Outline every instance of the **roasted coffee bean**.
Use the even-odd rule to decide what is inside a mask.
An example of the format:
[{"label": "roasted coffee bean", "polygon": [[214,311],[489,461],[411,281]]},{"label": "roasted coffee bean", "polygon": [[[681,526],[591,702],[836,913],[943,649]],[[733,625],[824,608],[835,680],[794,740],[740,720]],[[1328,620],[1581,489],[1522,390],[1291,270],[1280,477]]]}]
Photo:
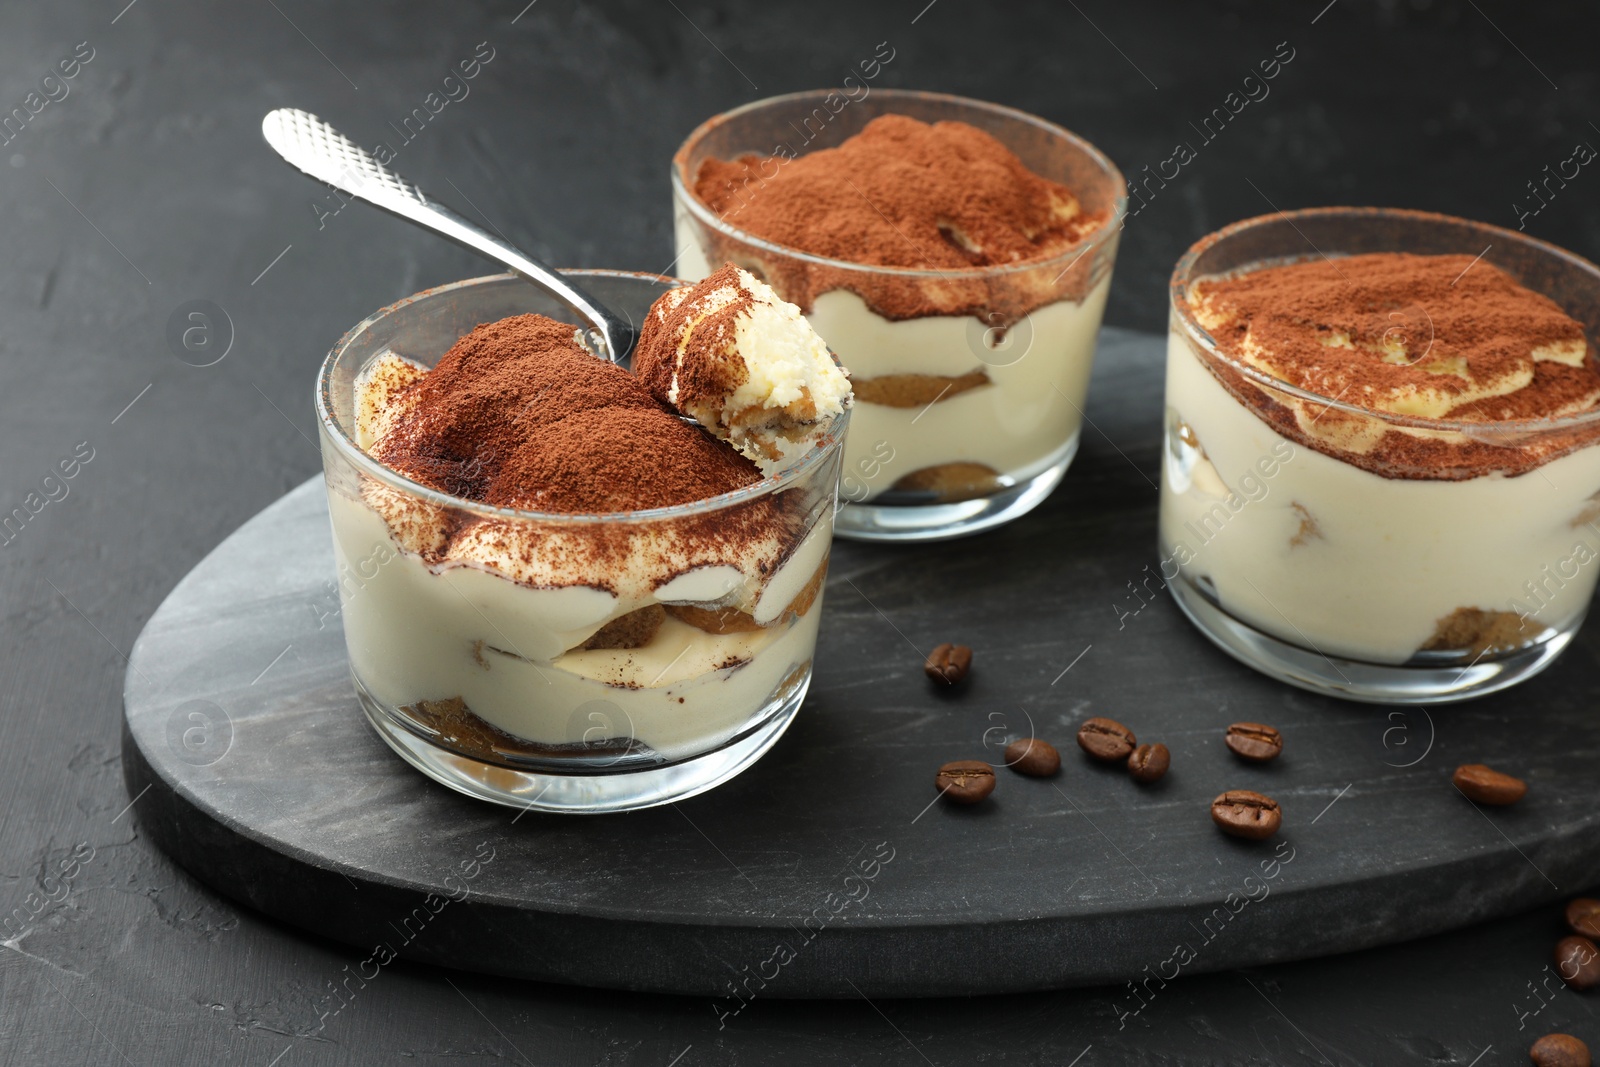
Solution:
[{"label": "roasted coffee bean", "polygon": [[1243,759],[1254,762],[1264,762],[1275,758],[1282,752],[1283,742],[1280,732],[1269,725],[1246,722],[1230,724],[1227,729],[1225,741],[1230,750]]},{"label": "roasted coffee bean", "polygon": [[1166,746],[1160,743],[1139,745],[1128,758],[1127,766],[1131,776],[1140,783],[1150,783],[1161,779],[1168,771],[1170,764],[1170,753]]},{"label": "roasted coffee bean", "polygon": [[1112,719],[1096,717],[1085,721],[1077,732],[1077,742],[1084,751],[1096,760],[1109,763],[1125,761],[1134,750],[1137,744],[1135,736],[1127,727]]},{"label": "roasted coffee bean", "polygon": [[1600,950],[1592,940],[1582,935],[1571,935],[1560,940],[1555,946],[1554,961],[1558,975],[1568,986],[1576,990],[1588,990],[1600,984]]},{"label": "roasted coffee bean", "polygon": [[1492,769],[1482,764],[1469,764],[1458,767],[1453,775],[1453,783],[1469,799],[1482,805],[1500,806],[1509,805],[1520,799],[1527,791],[1527,784],[1519,779]]},{"label": "roasted coffee bean", "polygon": [[1534,1067],[1591,1067],[1591,1056],[1586,1044],[1574,1036],[1561,1033],[1552,1033],[1539,1038],[1529,1049],[1529,1058]]},{"label": "roasted coffee bean", "polygon": [[965,678],[970,670],[972,659],[972,650],[966,646],[947,643],[941,643],[930,653],[925,662],[924,669],[928,677],[940,685],[953,686]]},{"label": "roasted coffee bean", "polygon": [[994,791],[996,782],[993,769],[988,763],[978,760],[962,760],[947,763],[940,768],[936,776],[935,784],[945,799],[962,804],[974,804],[984,799]]},{"label": "roasted coffee bean", "polygon": [[1225,834],[1248,839],[1264,839],[1273,836],[1281,825],[1281,810],[1277,802],[1268,796],[1247,790],[1230,790],[1216,797],[1210,810],[1213,820]]},{"label": "roasted coffee bean", "polygon": [[1566,922],[1574,933],[1594,939],[1600,937],[1600,900],[1584,898],[1576,898],[1568,904],[1565,911]]},{"label": "roasted coffee bean", "polygon": [[1057,773],[1060,767],[1060,757],[1058,751],[1050,744],[1036,738],[1028,738],[1012,742],[1004,751],[1005,764],[1020,774],[1036,777],[1048,777]]}]

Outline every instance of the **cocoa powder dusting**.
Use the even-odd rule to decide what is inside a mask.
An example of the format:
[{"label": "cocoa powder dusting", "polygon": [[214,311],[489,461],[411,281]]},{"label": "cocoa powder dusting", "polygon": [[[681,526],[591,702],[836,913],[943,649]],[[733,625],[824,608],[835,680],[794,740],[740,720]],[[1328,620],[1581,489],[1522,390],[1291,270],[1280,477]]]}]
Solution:
[{"label": "cocoa powder dusting", "polygon": [[1504,396],[1470,401],[1449,411],[1448,418],[1490,420],[1541,417],[1587,400],[1600,388],[1600,374],[1588,359],[1581,368],[1531,357],[1534,349],[1563,342],[1584,344],[1583,328],[1550,299],[1521,286],[1498,268],[1469,256],[1379,253],[1258,269],[1231,278],[1206,281],[1197,286],[1202,300],[1232,316],[1227,331],[1217,339],[1231,355],[1239,355],[1246,335],[1284,380],[1325,396],[1341,396],[1359,407],[1398,388],[1413,386],[1459,395],[1475,385],[1533,371],[1532,382]]},{"label": "cocoa powder dusting", "polygon": [[[749,379],[743,360],[734,352],[739,317],[748,312],[754,301],[741,284],[737,267],[730,263],[722,266],[692,288],[678,289],[656,303],[642,327],[632,362],[635,374],[658,400],[666,404],[675,384],[678,405],[685,410],[717,397],[726,396]],[[733,295],[708,313],[704,301],[691,298],[692,293]],[[690,343],[695,357],[678,362],[679,343]]]},{"label": "cocoa powder dusting", "polygon": [[511,448],[508,461],[489,482],[485,500],[495,505],[540,511],[607,512],[662,507],[702,500],[761,480],[756,466],[697,427],[657,408],[616,407],[576,412],[562,419],[534,427],[522,442]]},{"label": "cocoa powder dusting", "polygon": [[[809,313],[815,296],[837,288],[856,292],[878,315],[895,321],[933,315],[976,315],[995,328],[1013,323],[1034,308],[1065,299],[1080,301],[1110,267],[1104,256],[1082,255],[1065,265],[1055,261],[1108,223],[1107,211],[1087,212],[1071,189],[1035,174],[1001,141],[973,126],[953,120],[929,124],[894,114],[877,117],[837,147],[817,150],[795,158],[749,156],[703,160],[691,181],[695,197],[739,232],[816,256],[858,264],[941,272],[927,277],[883,275],[774,256],[738,237],[707,230],[699,234],[708,263],[735,262],[774,287],[782,297]],[[1039,262],[1039,269],[973,276],[974,268],[1009,266]],[[1107,203],[1122,191],[1120,187],[1102,198]]]},{"label": "cocoa powder dusting", "polygon": [[562,513],[601,513],[670,506],[702,500],[761,480],[757,466],[662,406],[628,371],[588,353],[574,340],[574,327],[540,315],[520,315],[481,325],[459,340],[425,377],[407,389],[408,416],[372,447],[374,457],[409,477],[444,492],[498,506]]},{"label": "cocoa powder dusting", "polygon": [[[1422,393],[1445,397],[1444,420],[1487,423],[1552,417],[1593,409],[1600,400],[1600,370],[1581,326],[1550,299],[1522,286],[1498,268],[1469,256],[1378,253],[1261,267],[1220,278],[1201,279],[1189,291],[1189,304],[1227,356],[1260,366],[1292,385],[1382,414],[1400,397]],[[1289,438],[1377,473],[1404,478],[1468,478],[1495,471],[1519,474],[1595,440],[1593,427],[1496,442],[1490,428],[1469,438],[1387,431],[1370,451],[1349,452],[1332,445],[1341,424],[1359,432],[1375,424],[1331,407],[1311,410],[1320,434],[1306,434],[1283,397],[1269,394],[1227,367],[1211,367],[1224,386]],[[1583,352],[1580,366],[1532,355],[1539,348]],[[1472,391],[1496,382],[1511,387],[1503,396],[1472,396]]]},{"label": "cocoa powder dusting", "polygon": [[750,155],[733,161],[706,159],[696,177],[695,194],[727,221],[763,239],[817,255],[858,263],[907,268],[963,268],[1004,264],[1046,257],[1076,242],[1104,220],[1082,214],[1072,190],[1030,172],[1018,157],[991,135],[963,122],[945,121],[928,124],[900,114],[879,116],[838,147],[812,152],[777,168],[775,177],[761,181],[777,162]]}]

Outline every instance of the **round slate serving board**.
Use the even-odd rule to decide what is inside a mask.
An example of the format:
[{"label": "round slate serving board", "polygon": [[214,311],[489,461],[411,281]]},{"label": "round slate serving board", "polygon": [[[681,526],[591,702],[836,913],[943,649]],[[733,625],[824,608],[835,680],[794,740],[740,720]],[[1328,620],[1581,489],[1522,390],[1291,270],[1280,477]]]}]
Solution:
[{"label": "round slate serving board", "polygon": [[[980,538],[914,548],[835,544],[812,692],[790,732],[759,764],[722,788],[676,805],[625,815],[585,817],[525,814],[460,797],[409,769],[366,726],[347,675],[321,478],[302,485],[242,527],[191,572],[153,616],[133,650],[126,681],[125,770],[141,827],[198,879],[283,921],[352,945],[351,988],[392,955],[495,974],[606,987],[709,995],[716,1013],[735,1013],[752,997],[927,996],[1167,979],[1188,973],[1343,951],[1435,932],[1551,900],[1600,879],[1600,627],[1590,627],[1548,673],[1509,693],[1430,712],[1341,703],[1274,683],[1229,660],[1187,624],[1153,572],[1162,339],[1108,329],[1102,336],[1083,449],[1061,489],[1033,515]],[[994,797],[974,809],[934,803],[933,771],[947,759],[999,757],[1004,740],[1032,731],[1062,748],[1062,774],[1040,781],[1002,770]],[[1171,747],[1173,771],[1151,788],[1083,759],[1072,740],[1077,722],[1099,713]],[[1222,837],[1208,820],[1209,800],[1228,787],[1269,792],[1286,811],[1277,840],[1251,844]],[[1454,766],[1481,760],[1529,780],[1529,797],[1510,809],[1478,809],[1450,785]],[[1224,726],[1239,719],[1275,723],[1288,739],[1283,758],[1264,767],[1239,764],[1221,743]],[[924,652],[945,639],[975,648],[974,674],[955,692],[936,691],[920,672]]]}]

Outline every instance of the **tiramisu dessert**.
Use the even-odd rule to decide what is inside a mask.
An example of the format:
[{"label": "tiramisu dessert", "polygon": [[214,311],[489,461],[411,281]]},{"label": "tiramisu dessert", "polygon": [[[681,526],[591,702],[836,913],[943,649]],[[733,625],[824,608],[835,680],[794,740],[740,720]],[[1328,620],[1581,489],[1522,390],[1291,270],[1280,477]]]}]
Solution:
[{"label": "tiramisu dessert", "polygon": [[699,160],[677,209],[678,272],[702,278],[718,264],[731,259],[796,304],[851,371],[856,400],[840,495],[848,502],[915,505],[944,504],[983,497],[1052,471],[1057,479],[1076,446],[1094,345],[1109,286],[1116,188],[1089,210],[1073,188],[1034,173],[997,137],[962,121],[927,121],[886,113],[837,145],[792,157],[752,154]]},{"label": "tiramisu dessert", "polygon": [[796,306],[783,300],[767,285],[730,262],[694,286],[670,290],[657,301],[642,328],[632,370],[656,398],[688,416],[753,460],[779,460],[786,445],[809,438],[819,420],[839,414],[851,396],[851,385],[819,336],[807,325]]},{"label": "tiramisu dessert", "polygon": [[[1160,522],[1164,577],[1188,583],[1230,615],[1287,643],[1321,654],[1380,665],[1477,664],[1571,631],[1586,612],[1600,567],[1600,426],[1563,418],[1600,406],[1600,371],[1583,327],[1551,300],[1471,255],[1419,255],[1385,252],[1264,264],[1190,284],[1185,307],[1225,359],[1210,359],[1175,315],[1166,382],[1168,435]],[[1241,365],[1325,401],[1277,390],[1241,372]]]},{"label": "tiramisu dessert", "polygon": [[346,575],[343,621],[355,675],[370,697],[436,734],[446,747],[491,762],[604,750],[668,763],[713,749],[802,689],[809,676],[831,533],[836,456],[787,476],[782,460],[828,444],[830,421],[849,401],[849,382],[797,312],[777,305],[763,288],[729,267],[696,287],[669,291],[651,310],[636,359],[644,380],[586,350],[571,325],[538,315],[519,315],[479,326],[460,338],[431,369],[393,350],[376,355],[355,381],[355,444],[384,466],[461,504],[362,476],[357,490],[329,492],[338,562]]}]

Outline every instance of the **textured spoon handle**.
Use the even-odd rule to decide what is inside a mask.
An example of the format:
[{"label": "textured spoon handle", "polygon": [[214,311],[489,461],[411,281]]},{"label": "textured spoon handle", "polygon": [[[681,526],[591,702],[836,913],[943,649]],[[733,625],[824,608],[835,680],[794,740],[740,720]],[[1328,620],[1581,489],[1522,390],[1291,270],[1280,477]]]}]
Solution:
[{"label": "textured spoon handle", "polygon": [[420,188],[390,169],[315,115],[297,109],[281,108],[267,113],[262,122],[263,137],[285,160],[313,178],[450,239],[502,265],[556,297],[596,327],[608,358],[618,362],[630,352],[636,334],[630,325],[559,273],[428,197]]}]

